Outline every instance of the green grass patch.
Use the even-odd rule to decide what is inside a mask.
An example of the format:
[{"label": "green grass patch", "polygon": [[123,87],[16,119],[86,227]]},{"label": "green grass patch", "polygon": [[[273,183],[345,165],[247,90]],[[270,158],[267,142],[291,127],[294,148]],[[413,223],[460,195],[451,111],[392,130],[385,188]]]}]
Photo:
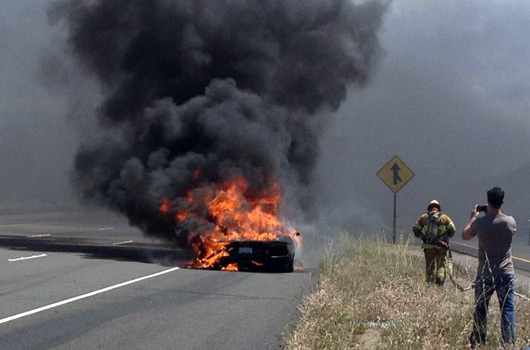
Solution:
[{"label": "green grass patch", "polygon": [[[424,260],[419,247],[409,247],[406,243],[394,245],[383,241],[355,238],[345,233],[335,245],[330,246],[321,265],[319,282],[313,293],[305,297],[299,307],[301,319],[294,329],[286,334],[286,350],[316,349],[381,349],[411,350],[428,349],[468,349],[468,337],[471,331],[474,306],[474,290],[460,292],[448,280],[443,287],[424,283]],[[530,302],[521,298],[516,298],[517,342],[514,350],[530,346],[530,311]],[[489,344],[479,349],[499,349],[500,339],[500,326],[498,302],[495,294],[490,304]],[[455,265],[455,270],[469,270],[469,267]]]}]

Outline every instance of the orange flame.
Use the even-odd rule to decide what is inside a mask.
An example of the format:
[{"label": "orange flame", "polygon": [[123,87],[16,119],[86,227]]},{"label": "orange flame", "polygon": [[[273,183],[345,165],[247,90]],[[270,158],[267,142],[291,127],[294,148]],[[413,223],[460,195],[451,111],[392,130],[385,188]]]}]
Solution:
[{"label": "orange flame", "polygon": [[222,268],[223,271],[238,271],[238,267],[236,263],[234,263],[227,265],[228,266]]},{"label": "orange flame", "polygon": [[166,197],[163,197],[165,198],[162,198],[161,203],[159,206],[159,210],[161,214],[165,215],[169,214],[171,206],[170,200]]},{"label": "orange flame", "polygon": [[[191,237],[196,236],[192,241],[192,248],[196,257],[192,267],[199,268],[220,268],[219,264],[222,258],[230,255],[227,246],[234,240],[247,240],[258,241],[273,240],[285,235],[290,236],[299,244],[300,235],[296,232],[287,230],[278,217],[278,211],[281,200],[281,190],[279,184],[271,181],[269,188],[257,194],[250,194],[248,181],[243,177],[238,177],[224,183],[215,190],[210,187],[201,188],[201,195],[197,196],[190,190],[183,202],[187,208],[176,213],[174,217],[176,221],[181,223],[191,218],[197,219],[198,215],[190,208],[202,205],[206,208],[211,223],[202,227],[200,232],[191,232]],[[163,199],[159,210],[163,214],[169,209],[169,200]],[[237,264],[231,264],[223,268],[223,270],[238,270]]]}]

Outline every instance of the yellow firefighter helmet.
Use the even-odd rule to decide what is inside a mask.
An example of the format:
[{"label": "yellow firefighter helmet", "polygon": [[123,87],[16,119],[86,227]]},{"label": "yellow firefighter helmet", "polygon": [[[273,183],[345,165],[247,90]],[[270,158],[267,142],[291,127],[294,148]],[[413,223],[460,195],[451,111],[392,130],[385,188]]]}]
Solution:
[{"label": "yellow firefighter helmet", "polygon": [[441,208],[439,201],[435,200],[431,200],[428,205],[427,210],[430,211],[432,207],[437,207],[440,212]]}]

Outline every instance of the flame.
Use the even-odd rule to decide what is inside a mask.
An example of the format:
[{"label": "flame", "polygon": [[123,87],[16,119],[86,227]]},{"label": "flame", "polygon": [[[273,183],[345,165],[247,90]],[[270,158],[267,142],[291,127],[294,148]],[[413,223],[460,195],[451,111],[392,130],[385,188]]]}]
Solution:
[{"label": "flame", "polygon": [[171,204],[169,199],[167,197],[163,197],[165,198],[162,198],[161,203],[159,206],[159,210],[161,214],[165,215],[169,214],[171,208]]},{"label": "flame", "polygon": [[217,239],[226,239],[230,240],[234,239],[255,240],[271,240],[278,237],[278,231],[284,231],[283,226],[277,217],[277,210],[280,199],[280,192],[267,195],[267,193],[262,193],[256,198],[247,199],[245,196],[248,188],[248,184],[246,180],[241,177],[228,182],[216,193],[213,198],[208,204],[208,211],[213,218],[216,224],[216,230],[210,233],[210,238]]},{"label": "flame", "polygon": [[228,266],[222,268],[223,271],[238,271],[238,267],[236,263],[234,263],[227,265]]},{"label": "flame", "polygon": [[[202,187],[196,196],[194,190],[189,190],[185,198],[179,198],[178,212],[174,214],[174,219],[177,224],[183,224],[194,218],[198,226],[190,231],[191,241],[191,246],[195,255],[195,260],[191,266],[197,268],[220,268],[221,259],[230,255],[228,244],[232,241],[237,240],[264,241],[277,239],[283,236],[291,236],[299,247],[300,235],[295,231],[286,229],[278,217],[278,212],[281,201],[281,189],[277,182],[269,181],[269,186],[263,191],[256,193],[249,190],[249,182],[243,177],[236,177],[218,186],[208,186]],[[167,198],[163,198],[159,209],[162,215],[166,215],[170,208],[170,202]],[[239,267],[235,263],[221,268],[225,270],[237,271]],[[206,208],[207,215],[199,215],[199,208]]]}]

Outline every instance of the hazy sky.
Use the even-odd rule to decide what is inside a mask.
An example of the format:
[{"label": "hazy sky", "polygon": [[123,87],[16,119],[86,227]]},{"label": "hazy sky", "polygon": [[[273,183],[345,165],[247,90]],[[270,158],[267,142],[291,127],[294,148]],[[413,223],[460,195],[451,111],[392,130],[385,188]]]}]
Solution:
[{"label": "hazy sky", "polygon": [[[530,47],[527,43],[530,36],[530,3],[523,1],[408,1],[394,1],[381,34],[381,43],[386,52],[370,85],[365,89],[351,91],[350,98],[342,107],[333,126],[325,136],[320,173],[326,174],[321,181],[332,199],[342,198],[344,205],[337,207],[336,217],[345,217],[349,212],[359,215],[349,220],[370,226],[391,225],[393,194],[376,176],[376,172],[396,154],[417,174],[398,194],[398,223],[406,229],[432,198],[439,198],[444,208],[455,220],[461,229],[474,204],[485,200],[485,192],[489,187],[470,188],[468,197],[459,187],[465,179],[490,177],[508,172],[529,162],[530,136],[529,100],[530,84]],[[510,202],[521,193],[506,193],[506,210],[510,210]],[[345,183],[345,188],[336,187],[336,183]],[[519,228],[527,228],[527,223],[522,221]],[[481,186],[491,186],[487,181]]]},{"label": "hazy sky", "polygon": [[43,53],[49,48],[52,42],[50,28],[48,28],[45,10],[45,1],[14,1],[0,0],[0,170],[0,203],[8,208],[11,203],[17,205],[21,202],[28,203],[44,200],[52,200],[56,193],[67,189],[65,172],[72,154],[72,140],[69,136],[71,128],[65,123],[65,103],[63,97],[48,90],[39,82],[39,63]]},{"label": "hazy sky", "polygon": [[[395,0],[386,15],[380,38],[384,52],[368,86],[363,89],[353,89],[323,136],[321,160],[318,169],[316,196],[327,207],[323,216],[328,221],[364,230],[391,226],[392,192],[376,177],[376,173],[393,155],[398,155],[417,175],[398,194],[398,224],[406,229],[433,197],[440,198],[445,209],[466,207],[486,198],[475,198],[477,192],[470,191],[469,203],[465,203],[463,192],[454,193],[454,188],[465,179],[503,175],[530,162],[530,121],[528,117],[530,88],[530,44],[530,3],[525,0],[509,1]],[[67,115],[94,107],[96,96],[92,84],[82,81],[60,48],[62,28],[49,26],[46,13],[50,0],[0,1],[0,214],[12,206],[33,205],[52,208],[71,201],[68,177],[81,129]],[[468,215],[467,211],[453,214],[459,223]],[[43,77],[43,64],[53,76]],[[477,193],[484,193],[488,188],[479,188]],[[50,78],[62,84],[49,84]]]}]

